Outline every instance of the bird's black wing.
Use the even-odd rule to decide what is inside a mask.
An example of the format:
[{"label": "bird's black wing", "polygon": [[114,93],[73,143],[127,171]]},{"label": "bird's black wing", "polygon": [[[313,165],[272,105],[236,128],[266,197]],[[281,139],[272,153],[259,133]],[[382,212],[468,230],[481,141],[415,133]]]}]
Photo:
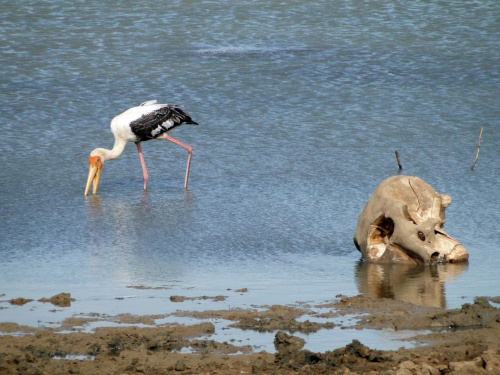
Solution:
[{"label": "bird's black wing", "polygon": [[144,141],[155,138],[164,133],[180,125],[186,124],[199,125],[192,120],[190,115],[179,105],[168,105],[143,115],[143,116],[138,119],[130,123],[131,130],[139,139],[139,141]]}]

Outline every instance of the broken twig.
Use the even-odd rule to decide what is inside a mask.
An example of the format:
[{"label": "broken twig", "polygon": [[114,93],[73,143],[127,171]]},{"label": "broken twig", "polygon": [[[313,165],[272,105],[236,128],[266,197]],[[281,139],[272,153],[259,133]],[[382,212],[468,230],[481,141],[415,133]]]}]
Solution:
[{"label": "broken twig", "polygon": [[400,160],[398,151],[395,151],[395,153],[397,161],[399,168],[400,172],[402,170],[402,166]]},{"label": "broken twig", "polygon": [[479,155],[481,139],[483,130],[483,128],[482,126],[480,132],[479,137],[477,151],[474,161],[471,167],[471,170],[473,170],[476,163]]}]

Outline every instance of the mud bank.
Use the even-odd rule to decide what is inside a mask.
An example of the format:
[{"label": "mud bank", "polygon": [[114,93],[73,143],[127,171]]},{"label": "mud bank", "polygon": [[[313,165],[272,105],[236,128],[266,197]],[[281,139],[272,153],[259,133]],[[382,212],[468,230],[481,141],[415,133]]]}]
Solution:
[{"label": "mud bank", "polygon": [[[54,374],[63,373],[84,374],[235,374],[240,373],[269,374],[379,374],[383,375],[493,374],[500,374],[500,309],[494,307],[500,298],[477,297],[473,304],[464,304],[461,308],[448,310],[440,308],[421,306],[399,301],[361,296],[348,297],[339,295],[329,303],[314,305],[280,306],[264,306],[258,309],[242,309],[199,311],[178,311],[174,316],[195,318],[201,323],[189,325],[173,323],[159,325],[154,322],[162,316],[141,316],[123,315],[116,318],[121,322],[142,325],[123,327],[100,327],[89,333],[78,331],[78,327],[101,317],[75,317],[65,320],[58,329],[25,327],[10,323],[0,324],[0,374]],[[345,324],[341,329],[402,329],[415,331],[415,338],[426,344],[415,348],[386,351],[372,349],[355,339],[347,346],[319,353],[303,349],[305,340],[293,334],[299,332],[313,332],[320,329],[331,329],[335,324],[327,320],[344,316],[354,316],[354,323]],[[250,346],[241,346],[231,342],[218,342],[207,338],[216,331],[215,325],[204,320],[213,318],[229,321],[232,328],[274,333],[275,353],[254,352]],[[304,321],[304,317],[317,318],[326,322]]]}]

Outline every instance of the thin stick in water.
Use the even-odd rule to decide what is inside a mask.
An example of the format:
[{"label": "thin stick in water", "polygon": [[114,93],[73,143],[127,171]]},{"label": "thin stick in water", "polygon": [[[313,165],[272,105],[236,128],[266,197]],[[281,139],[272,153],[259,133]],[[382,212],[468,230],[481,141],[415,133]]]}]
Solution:
[{"label": "thin stick in water", "polygon": [[397,161],[399,168],[400,172],[402,170],[402,166],[400,160],[398,151],[395,151],[395,153]]},{"label": "thin stick in water", "polygon": [[479,137],[477,151],[474,161],[471,167],[471,170],[473,170],[478,158],[480,149],[481,140],[483,129],[483,127],[482,126],[480,132]]}]

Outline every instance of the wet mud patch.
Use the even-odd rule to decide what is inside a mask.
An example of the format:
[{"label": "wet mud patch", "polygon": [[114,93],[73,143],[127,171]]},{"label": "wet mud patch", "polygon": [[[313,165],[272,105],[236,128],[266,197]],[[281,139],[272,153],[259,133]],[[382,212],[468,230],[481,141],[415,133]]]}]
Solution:
[{"label": "wet mud patch", "polygon": [[213,297],[206,296],[198,297],[189,297],[181,296],[175,295],[177,296],[171,296],[170,299],[171,302],[175,302],[194,301],[211,300],[215,302],[219,302],[224,301],[226,300],[227,296],[223,296],[221,295]]},{"label": "wet mud patch", "polygon": [[[500,310],[489,303],[499,298],[478,297],[472,304],[464,304],[461,308],[448,310],[441,308],[420,306],[398,301],[361,296],[348,297],[339,295],[336,300],[314,305],[301,303],[294,306],[263,306],[258,308],[196,311],[178,311],[172,314],[136,316],[129,314],[106,316],[97,314],[66,319],[60,328],[77,327],[101,319],[133,326],[101,327],[91,332],[71,332],[62,334],[54,328],[28,328],[21,337],[15,334],[25,328],[9,323],[0,324],[0,374],[21,373],[25,374],[48,373],[112,374],[135,373],[162,374],[233,374],[237,373],[272,374],[367,374],[375,375],[428,374],[489,374],[500,373]],[[371,329],[394,330],[398,327],[415,331],[417,339],[427,343],[415,348],[386,351],[368,347],[356,339],[343,347],[317,352],[303,349],[307,339],[295,335],[332,327],[347,329]],[[250,345],[238,346],[230,341],[217,341],[218,325],[206,320],[229,322],[229,326],[234,329],[273,333],[274,353],[264,352],[255,353]],[[186,325],[170,322],[168,326],[156,324],[157,319],[168,317],[200,319],[200,323]],[[337,319],[353,315],[355,323],[328,325],[328,319]],[[420,329],[432,330],[431,334],[417,335]],[[308,321],[319,318],[327,321],[322,323]]]},{"label": "wet mud patch", "polygon": [[83,327],[89,324],[90,323],[99,321],[100,320],[96,317],[72,317],[64,319],[61,323],[60,328],[63,331],[71,330],[75,330],[77,326],[78,327]]},{"label": "wet mud patch", "polygon": [[238,309],[222,310],[190,311],[178,312],[171,314],[180,317],[187,317],[199,319],[221,319],[235,322],[228,327],[244,330],[252,330],[260,332],[271,332],[279,330],[283,330],[292,333],[296,332],[307,333],[312,333],[324,328],[329,329],[333,328],[334,324],[330,322],[322,323],[312,322],[308,320],[304,321],[298,321],[297,319],[308,313],[301,308],[278,305],[274,305],[261,309]]},{"label": "wet mud patch", "polygon": [[378,299],[361,295],[351,297],[337,296],[338,300],[334,302],[316,307],[329,307],[336,310],[341,314],[351,314],[357,316],[358,323],[353,328],[364,328],[381,329],[392,327],[396,330],[404,329],[409,330],[431,330],[435,331],[457,329],[462,330],[485,327],[491,327],[500,321],[500,310],[489,303],[492,298],[484,297],[476,297],[473,304],[464,304],[461,308],[448,310],[435,307],[418,305],[390,299]]},{"label": "wet mud patch", "polygon": [[129,314],[120,314],[114,318],[114,321],[118,323],[128,324],[132,325],[137,324],[150,325],[154,325],[156,319],[160,319],[164,317],[166,315],[156,315],[140,316]]}]

